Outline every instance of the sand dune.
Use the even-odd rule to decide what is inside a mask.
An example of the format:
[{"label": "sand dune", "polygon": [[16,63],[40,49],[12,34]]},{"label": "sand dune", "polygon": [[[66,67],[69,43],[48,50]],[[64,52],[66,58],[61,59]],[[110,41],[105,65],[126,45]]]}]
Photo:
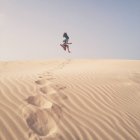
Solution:
[{"label": "sand dune", "polygon": [[65,60],[30,61],[0,62],[0,117],[0,140],[139,140],[140,138],[140,64],[140,60],[90,60],[86,59],[80,60],[73,60],[67,59]]}]

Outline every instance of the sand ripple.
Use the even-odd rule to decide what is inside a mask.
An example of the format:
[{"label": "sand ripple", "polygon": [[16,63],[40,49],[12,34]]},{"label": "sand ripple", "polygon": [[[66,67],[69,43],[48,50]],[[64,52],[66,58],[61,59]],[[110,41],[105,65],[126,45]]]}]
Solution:
[{"label": "sand ripple", "polygon": [[[0,64],[1,71],[0,84],[0,140],[140,140],[140,111],[139,107],[140,103],[140,61],[102,60],[52,60],[54,61],[38,62],[9,62]],[[6,71],[3,70],[5,66]]]}]

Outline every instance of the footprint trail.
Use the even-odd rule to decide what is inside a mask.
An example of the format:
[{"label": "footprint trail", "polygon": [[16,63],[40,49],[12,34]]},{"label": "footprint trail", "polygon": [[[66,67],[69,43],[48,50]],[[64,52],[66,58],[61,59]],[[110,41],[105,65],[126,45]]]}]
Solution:
[{"label": "footprint trail", "polygon": [[30,96],[26,99],[25,100],[28,104],[24,110],[23,112],[24,118],[30,130],[29,133],[29,140],[47,140],[55,138],[58,134],[57,132],[61,118],[63,117],[63,106],[61,102],[61,100],[67,99],[67,96],[61,93],[60,91],[65,89],[67,87],[65,86],[55,85],[54,86],[53,81],[55,78],[53,73],[58,70],[61,69],[63,69],[65,66],[66,65],[70,63],[70,60],[65,60],[64,62],[58,65],[54,68],[48,71],[44,72],[37,77],[39,78],[35,81],[34,82],[36,86],[39,90],[36,95],[32,96]]}]

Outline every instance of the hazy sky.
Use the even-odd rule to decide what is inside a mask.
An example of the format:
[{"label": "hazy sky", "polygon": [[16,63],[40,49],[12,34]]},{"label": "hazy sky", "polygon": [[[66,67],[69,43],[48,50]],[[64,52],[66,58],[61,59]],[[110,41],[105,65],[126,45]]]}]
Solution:
[{"label": "hazy sky", "polygon": [[[11,60],[36,59],[59,58],[99,58],[104,59],[102,58],[133,59],[140,59],[140,0],[0,0],[0,60]],[[69,42],[73,43],[70,48],[72,52],[71,54],[64,52],[59,45],[63,40],[63,32],[67,32],[70,38]]]}]

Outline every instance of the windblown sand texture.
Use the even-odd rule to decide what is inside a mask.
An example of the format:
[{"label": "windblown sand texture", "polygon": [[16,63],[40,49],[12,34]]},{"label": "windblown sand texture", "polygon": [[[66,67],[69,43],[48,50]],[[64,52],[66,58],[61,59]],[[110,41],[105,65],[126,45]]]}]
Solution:
[{"label": "windblown sand texture", "polygon": [[0,140],[140,140],[140,60],[78,60],[74,59],[74,60],[67,59],[65,60],[30,61],[18,61],[0,62]]}]

